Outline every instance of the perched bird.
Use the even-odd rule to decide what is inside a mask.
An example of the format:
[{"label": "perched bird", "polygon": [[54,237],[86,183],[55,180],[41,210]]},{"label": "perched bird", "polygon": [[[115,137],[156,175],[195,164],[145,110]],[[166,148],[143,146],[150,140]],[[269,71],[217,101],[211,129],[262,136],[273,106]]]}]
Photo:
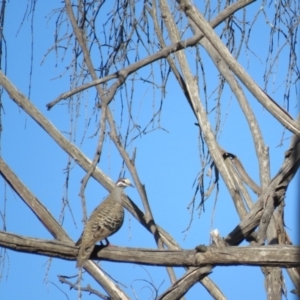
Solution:
[{"label": "perched bird", "polygon": [[76,267],[79,268],[83,266],[86,260],[88,260],[94,248],[95,243],[104,239],[105,239],[108,244],[107,237],[113,234],[119,230],[123,223],[124,219],[124,213],[122,195],[123,189],[129,186],[133,186],[129,179],[121,178],[116,183],[116,185],[107,198],[98,206],[94,210],[91,215],[86,224],[83,232],[76,244],[76,246],[80,246],[78,254],[77,263]]}]

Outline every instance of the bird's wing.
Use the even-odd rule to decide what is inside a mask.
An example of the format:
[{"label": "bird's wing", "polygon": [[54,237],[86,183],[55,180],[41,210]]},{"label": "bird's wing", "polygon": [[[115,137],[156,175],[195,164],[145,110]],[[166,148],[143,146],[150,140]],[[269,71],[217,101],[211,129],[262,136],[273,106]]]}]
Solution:
[{"label": "bird's wing", "polygon": [[124,211],[122,206],[118,203],[114,203],[114,205],[103,205],[94,211],[89,219],[92,221],[90,225],[91,226],[91,230],[93,237],[96,241],[100,241],[115,233],[122,226],[124,218]]},{"label": "bird's wing", "polygon": [[97,207],[92,213],[88,221],[85,226],[84,230],[76,245],[80,245],[79,253],[77,260],[77,267],[82,267],[84,263],[90,256],[94,248],[95,243],[104,239],[116,232],[122,225],[124,218],[124,211],[123,206],[116,202],[112,201],[108,198]]}]

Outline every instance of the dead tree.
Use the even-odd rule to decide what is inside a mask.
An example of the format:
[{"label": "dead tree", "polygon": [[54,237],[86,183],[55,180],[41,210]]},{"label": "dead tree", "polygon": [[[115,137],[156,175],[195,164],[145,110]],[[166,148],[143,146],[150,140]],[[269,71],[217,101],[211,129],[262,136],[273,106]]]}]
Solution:
[{"label": "dead tree", "polygon": [[[103,299],[131,299],[127,291],[114,282],[95,261],[105,261],[166,267],[169,283],[163,292],[154,286],[153,299],[181,299],[196,284],[202,285],[214,299],[225,299],[222,289],[208,276],[219,266],[245,265],[260,267],[265,279],[265,288],[268,299],[281,299],[285,289],[282,268],[286,268],[288,275],[294,286],[293,293],[300,294],[299,264],[299,250],[286,231],[284,219],[286,192],[299,167],[300,161],[300,123],[290,108],[291,98],[298,96],[293,86],[299,85],[299,69],[296,50],[300,10],[297,1],[262,3],[257,6],[253,0],[242,0],[231,3],[227,1],[208,1],[198,6],[189,0],[165,1],[117,1],[109,4],[105,1],[76,1],[66,0],[50,13],[48,23],[55,24],[54,43],[42,59],[42,67],[47,70],[46,61],[56,59],[55,66],[62,70],[54,83],[48,82],[52,92],[68,75],[70,79],[65,92],[55,92],[55,99],[47,101],[47,92],[41,101],[49,111],[48,116],[39,109],[32,92],[39,89],[30,73],[28,95],[9,77],[11,64],[5,65],[4,54],[11,53],[3,46],[10,41],[2,30],[0,84],[2,88],[1,119],[16,117],[10,111],[4,114],[6,100],[14,103],[60,147],[62,155],[68,155],[64,184],[67,196],[73,168],[80,167],[85,173],[77,187],[83,223],[87,218],[87,193],[92,179],[110,192],[116,179],[107,174],[109,167],[104,166],[108,148],[115,174],[122,175],[127,172],[133,180],[138,194],[137,199],[124,198],[126,209],[144,230],[153,236],[157,249],[110,247],[102,249],[96,246],[85,269],[104,290],[84,285],[61,274],[58,281],[82,293],[89,292]],[[184,146],[187,135],[196,129],[200,133],[194,142],[199,149],[197,165],[199,165],[193,200],[183,204],[191,209],[188,231],[198,223],[194,216],[196,211],[202,211],[206,202],[223,197],[231,199],[241,222],[221,239],[217,231],[213,231],[211,244],[204,246],[194,243],[194,249],[184,250],[175,238],[157,222],[153,208],[157,206],[147,183],[140,174],[157,158],[151,155],[152,142],[147,138],[154,136],[156,145],[166,146],[154,133],[172,130],[163,126],[161,120],[165,114],[176,116],[178,124],[185,116],[179,110],[165,109],[165,102],[174,86],[181,92],[177,99],[192,112],[187,132],[175,134]],[[25,181],[3,156],[0,160],[0,172],[5,186],[1,213],[3,224],[0,238],[2,265],[6,262],[6,249],[72,261],[76,260],[78,250],[70,234],[63,226],[67,205],[73,212],[75,205],[64,195],[60,218],[55,217],[48,207],[49,203],[35,195],[35,191],[26,186]],[[6,229],[6,223],[11,218],[6,209],[6,183],[18,195],[52,236],[54,240],[33,236],[29,237]],[[250,175],[238,154],[243,148],[223,146],[220,140],[227,118],[235,130],[224,138],[230,141],[242,118],[247,124],[248,130],[243,137],[253,145],[254,153],[248,160],[257,165],[258,183]],[[177,162],[185,159],[183,154],[178,157],[171,150],[165,155],[172,156],[174,169],[170,169],[162,163],[163,177],[158,178],[159,170],[150,176],[154,186],[174,184],[172,171],[185,178],[187,169],[178,169]],[[274,164],[261,128],[267,131],[266,135],[274,135],[286,147],[282,156],[282,163],[275,176],[271,176],[270,167]],[[63,125],[71,127],[68,137],[48,120],[65,107],[69,108]],[[257,102],[281,127],[279,133],[265,125],[257,115]],[[282,99],[274,99],[269,92],[274,86],[272,74],[277,73],[284,87],[280,92]],[[25,23],[31,17],[30,25],[35,29],[34,19],[39,2],[32,0],[24,14]],[[3,1],[1,13],[2,29],[8,26],[7,10],[12,4]],[[82,149],[90,136],[93,141],[93,158]],[[226,106],[231,101],[239,104],[239,120]],[[263,61],[259,74],[252,75],[249,65],[254,62]],[[165,213],[168,219],[174,215],[176,205],[169,205]],[[267,41],[259,36],[260,17],[265,21],[261,33],[270,37]],[[140,162],[141,139],[146,139],[147,147]],[[178,279],[174,267],[184,268],[186,273]],[[152,103],[143,104],[149,89],[152,91]],[[1,149],[9,149],[13,144],[1,142]],[[45,165],[52,152],[45,151]],[[283,71],[277,66],[282,63],[288,65]],[[37,58],[31,58],[31,72]],[[220,189],[221,182],[226,188],[226,193]],[[241,247],[241,242],[247,242],[249,247]],[[3,136],[10,130],[3,127]],[[263,46],[266,54],[258,53]],[[284,135],[290,140],[287,147]],[[190,213],[182,211],[182,216]]]}]

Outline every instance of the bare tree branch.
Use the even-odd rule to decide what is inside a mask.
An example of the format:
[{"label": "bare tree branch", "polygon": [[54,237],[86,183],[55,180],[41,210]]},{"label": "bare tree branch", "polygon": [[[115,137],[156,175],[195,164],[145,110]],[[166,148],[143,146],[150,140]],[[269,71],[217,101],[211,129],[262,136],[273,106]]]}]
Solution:
[{"label": "bare tree branch", "polygon": [[193,268],[189,270],[186,274],[171,286],[168,290],[158,297],[158,300],[175,300],[185,295],[185,294],[191,287],[205,276],[207,276],[210,272],[211,268],[209,267],[201,267],[199,268]]},{"label": "bare tree branch", "polygon": [[240,223],[224,240],[230,245],[237,245],[241,243],[258,225],[261,219],[263,212],[264,206],[269,197],[277,197],[277,206],[282,200],[289,183],[292,179],[296,173],[299,167],[300,163],[300,139],[294,136],[291,142],[291,145],[288,151],[286,151],[285,158],[283,163],[280,169],[276,175],[272,180],[268,186],[263,192],[258,199],[247,216]]},{"label": "bare tree branch", "polygon": [[244,84],[254,96],[276,119],[285,127],[296,135],[300,136],[300,127],[298,123],[283,109],[263,91],[245,71],[240,65],[233,57],[227,48],[223,44],[212,28],[205,19],[193,5],[187,0],[177,0],[181,8],[187,16],[193,20],[193,21],[203,33],[205,36],[215,48],[230,68],[236,75]]},{"label": "bare tree branch", "polygon": [[[161,50],[119,71],[105,77],[94,80],[75,89],[67,92],[62,93],[61,95],[51,102],[46,105],[49,110],[60,101],[68,98],[75,94],[80,92],[91,87],[99,85],[113,79],[117,79],[110,89],[109,95],[106,96],[111,99],[114,95],[118,87],[123,83],[124,83],[128,76],[139,69],[148,65],[152,63],[157,60],[167,58],[170,54],[186,48],[191,47],[197,44],[204,36],[202,32],[192,37],[183,41],[177,42],[169,46],[165,47]],[[215,19],[210,22],[211,27],[214,28],[218,26],[222,22],[235,12],[240,9],[255,1],[256,0],[242,0],[244,1],[239,1],[225,8]]]},{"label": "bare tree branch", "polygon": [[[258,265],[271,266],[288,267],[299,266],[300,256],[299,247],[287,245],[276,246],[246,247],[227,247],[223,248],[213,247],[207,247],[207,251],[203,252],[199,252],[196,250],[171,250],[149,249],[124,248],[112,246],[104,247],[96,246],[91,256],[92,260],[102,260],[160,266],[181,266],[200,267],[204,265],[218,266],[239,265],[260,266]],[[26,237],[0,231],[0,246],[16,251],[53,257],[69,260],[74,260],[77,258],[78,248],[72,243],[39,239]]]},{"label": "bare tree branch", "polygon": [[[259,164],[260,172],[260,180],[262,188],[266,187],[270,179],[269,155],[268,154],[267,148],[263,140],[262,134],[255,116],[247,99],[241,87],[231,71],[222,58],[215,49],[209,42],[206,38],[201,40],[200,44],[204,47],[212,59],[215,65],[226,80],[236,97],[248,123],[254,143],[255,149]],[[257,194],[257,188],[246,175],[245,177],[250,184],[250,186]],[[196,26],[191,19],[192,26],[197,33],[199,29]],[[244,176],[243,168],[241,168],[240,174]]]},{"label": "bare tree branch", "polygon": [[66,232],[62,229],[61,225],[55,220],[47,209],[29,190],[18,178],[11,170],[3,160],[0,156],[0,174],[12,188],[20,197],[41,222],[45,227],[52,235],[55,238],[61,241],[66,241],[67,243],[70,239]]},{"label": "bare tree branch", "polygon": [[[289,114],[289,98],[292,85],[299,82],[296,47],[298,41],[299,9],[294,3],[284,9],[281,1],[270,14],[263,6],[250,15],[245,7],[255,0],[240,0],[230,5],[228,1],[198,3],[199,7],[203,7],[203,14],[188,0],[167,1],[159,0],[140,2],[116,1],[112,7],[104,6],[105,1],[78,1],[64,0],[60,8],[53,10],[49,19],[56,18],[54,43],[45,56],[52,52],[55,56],[60,76],[70,75],[70,91],[60,95],[47,105],[49,110],[62,99],[67,99],[70,118],[70,143],[26,97],[15,88],[0,70],[0,84],[17,105],[36,121],[69,156],[63,201],[63,208],[59,220],[63,221],[65,204],[68,200],[68,187],[73,161],[86,172],[80,187],[84,221],[86,219],[85,200],[85,190],[92,176],[104,187],[110,191],[114,183],[97,165],[102,155],[102,148],[108,143],[113,165],[121,160],[121,171],[129,170],[133,178],[143,204],[144,213],[124,194],[124,206],[155,239],[159,249],[139,249],[96,246],[89,261],[84,265],[87,271],[104,289],[108,295],[99,294],[101,298],[122,299],[131,298],[92,260],[100,260],[166,267],[172,282],[159,297],[157,287],[155,299],[182,299],[197,281],[202,284],[214,299],[226,299],[219,288],[208,276],[215,266],[238,266],[243,265],[260,266],[264,273],[268,299],[281,299],[284,286],[281,268],[285,266],[299,294],[299,247],[294,247],[284,227],[284,200],[286,191],[300,164],[300,122],[293,119]],[[162,118],[170,86],[174,82],[173,75],[196,119],[199,127],[199,172],[195,180],[197,186],[192,203],[191,224],[199,191],[201,201],[199,211],[215,190],[217,202],[221,174],[241,221],[225,239],[214,239],[211,247],[197,247],[191,250],[183,250],[173,237],[155,222],[150,205],[156,205],[147,198],[146,188],[139,177],[140,172],[135,164],[136,156],[140,144],[139,138],[151,131],[162,129]],[[68,235],[43,204],[29,190],[0,157],[0,174],[5,181],[3,224],[5,231],[6,217],[6,182],[15,191],[44,226],[59,241],[25,237],[0,231],[0,244],[5,249],[73,261],[76,257],[78,250]],[[250,129],[259,165],[260,187],[250,178],[237,157],[220,147],[219,142],[226,132],[227,122],[226,102],[231,106],[231,100],[227,98],[228,87],[237,99]],[[269,48],[263,82],[266,91],[271,82],[271,74],[276,74],[273,87],[279,82],[275,66],[288,61],[282,84],[275,88],[284,90],[283,103],[287,107],[285,111],[253,81],[245,70],[244,59],[254,55],[260,61],[260,54],[251,51],[250,34],[262,14],[270,31]],[[282,143],[287,128],[294,133],[291,145],[277,174],[270,183],[270,168],[268,148],[265,144],[251,102],[247,100],[244,93],[246,89],[283,125]],[[86,138],[91,129],[93,140],[98,134],[98,140],[93,159],[89,160],[75,145],[82,121],[84,122],[82,146],[89,144]],[[81,269],[76,283],[65,280],[65,284],[81,291]],[[186,273],[179,280],[175,278],[174,266],[186,269]],[[207,180],[204,175],[209,166],[215,171],[215,176]],[[258,195],[257,203],[253,204],[247,185]],[[147,98],[149,87],[153,89],[152,112]],[[251,247],[236,247],[245,239],[250,243]],[[205,55],[199,45],[203,45],[212,60]],[[288,48],[289,58],[283,56],[283,48]],[[0,38],[1,45],[6,43],[3,33]],[[278,45],[274,43],[275,31],[278,36]],[[274,23],[267,18],[274,13]],[[280,49],[273,57],[273,47]],[[0,111],[0,132],[2,128],[2,115]],[[91,92],[95,102],[90,106]],[[240,86],[235,76],[246,86]],[[239,149],[227,149],[237,154]],[[179,110],[178,117],[186,116]],[[128,150],[133,146],[133,157]],[[28,10],[33,15],[34,6]],[[215,70],[211,60],[220,71]],[[225,23],[213,30],[221,22]],[[81,92],[92,87],[91,91]],[[88,285],[86,291],[92,291]],[[183,39],[192,34],[191,38]]]}]

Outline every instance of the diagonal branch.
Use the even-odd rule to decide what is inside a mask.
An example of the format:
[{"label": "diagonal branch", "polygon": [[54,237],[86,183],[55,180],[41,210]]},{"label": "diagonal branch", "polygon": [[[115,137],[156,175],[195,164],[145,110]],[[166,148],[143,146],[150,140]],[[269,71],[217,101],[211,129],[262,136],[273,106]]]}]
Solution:
[{"label": "diagonal branch", "polygon": [[184,296],[187,291],[195,284],[200,280],[201,280],[211,272],[211,267],[207,266],[203,267],[197,268],[192,268],[190,269],[177,281],[166,291],[158,297],[158,300],[174,300],[179,299]]},{"label": "diagonal branch", "polygon": [[[199,95],[198,86],[197,82],[196,82],[189,66],[188,61],[186,55],[183,51],[176,52],[176,54],[182,73],[186,83],[190,99],[191,104],[195,113],[197,120],[202,132],[205,141],[209,150],[210,155],[214,162],[223,179],[226,186],[236,206],[237,210],[238,210],[243,206],[238,204],[243,202],[241,197],[239,193],[236,193],[235,184],[225,163],[220,151],[219,150],[219,146],[216,141],[215,135],[212,129],[206,110],[203,105]],[[161,5],[163,8],[163,12],[165,16],[166,14],[165,22],[168,29],[169,36],[174,43],[180,39],[180,35],[177,27],[173,20],[170,16],[168,5],[165,0],[161,0]]]},{"label": "diagonal branch", "polygon": [[299,167],[300,163],[300,140],[297,136],[293,136],[289,150],[286,152],[284,161],[280,169],[276,175],[272,180],[268,186],[260,196],[257,201],[253,206],[251,210],[247,216],[236,227],[231,233],[229,233],[225,240],[231,246],[240,244],[250,233],[254,231],[259,224],[261,217],[263,213],[265,203],[269,197],[277,197],[277,205],[281,202],[287,188],[290,182],[296,173]]},{"label": "diagonal branch", "polygon": [[[249,128],[253,139],[257,157],[259,164],[259,170],[261,186],[263,188],[267,185],[270,179],[269,155],[268,150],[264,142],[261,131],[255,116],[251,107],[247,100],[243,90],[236,78],[231,71],[219,54],[206,38],[201,40],[200,44],[202,45],[210,56],[215,65],[226,81],[235,95],[238,102],[241,108],[248,123]],[[194,21],[190,21],[193,29],[197,31],[199,30],[193,22]]]},{"label": "diagonal branch", "polygon": [[0,156],[0,174],[25,203],[30,209],[37,217],[47,230],[51,233],[53,237],[61,241],[72,241],[67,234],[63,229],[59,223],[53,218],[51,214],[47,209],[29,190],[18,178],[12,171],[9,167],[3,160]]},{"label": "diagonal branch", "polygon": [[203,33],[205,36],[214,47],[230,68],[235,74],[243,83],[253,95],[275,118],[286,128],[295,134],[300,136],[300,127],[299,123],[295,120],[263,91],[247,73],[242,67],[235,59],[214,31],[210,25],[194,6],[187,0],[176,0],[180,5],[182,10],[187,16],[193,20],[193,21]]}]

